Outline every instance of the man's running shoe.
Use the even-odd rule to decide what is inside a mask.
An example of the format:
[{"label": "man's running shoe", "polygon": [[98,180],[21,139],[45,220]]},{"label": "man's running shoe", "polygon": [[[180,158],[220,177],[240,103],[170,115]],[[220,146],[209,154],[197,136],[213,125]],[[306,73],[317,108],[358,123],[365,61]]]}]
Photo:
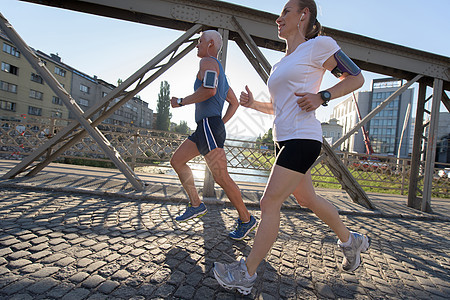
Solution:
[{"label": "man's running shoe", "polygon": [[342,242],[338,239],[338,245],[342,248],[344,256],[342,264],[342,269],[348,272],[352,272],[359,267],[361,262],[360,253],[364,252],[368,249],[370,245],[370,241],[368,237],[364,235],[354,232],[350,232],[350,236],[351,242],[349,246],[342,246]]},{"label": "man's running shoe", "polygon": [[207,213],[207,209],[204,203],[201,203],[200,206],[196,207],[192,207],[190,203],[185,212],[181,215],[176,217],[175,220],[179,222],[184,222],[192,219],[198,217],[200,217],[206,214]]},{"label": "man's running shoe", "polygon": [[248,275],[246,264],[244,259],[240,260],[230,264],[224,264],[216,262],[214,264],[214,275],[219,284],[223,287],[227,289],[236,289],[244,295],[250,294],[253,286],[257,278],[256,272],[252,277]]},{"label": "man's running shoe", "polygon": [[256,219],[252,216],[250,216],[250,221],[246,223],[244,223],[238,218],[237,222],[237,226],[235,230],[229,233],[229,237],[235,240],[242,240],[252,231],[257,227],[257,223]]}]

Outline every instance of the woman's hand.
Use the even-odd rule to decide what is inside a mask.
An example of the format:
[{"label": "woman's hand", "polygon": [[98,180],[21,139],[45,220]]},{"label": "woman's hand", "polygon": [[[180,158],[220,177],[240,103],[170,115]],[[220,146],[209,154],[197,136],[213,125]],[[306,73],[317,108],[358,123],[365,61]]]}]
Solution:
[{"label": "woman's hand", "polygon": [[294,94],[300,98],[297,101],[299,107],[303,110],[307,112],[309,112],[315,110],[322,105],[324,101],[322,99],[320,94],[302,93],[296,93]]},{"label": "woman's hand", "polygon": [[251,108],[255,101],[252,93],[248,87],[247,85],[245,86],[246,92],[242,91],[240,95],[240,105],[244,106],[245,107]]}]

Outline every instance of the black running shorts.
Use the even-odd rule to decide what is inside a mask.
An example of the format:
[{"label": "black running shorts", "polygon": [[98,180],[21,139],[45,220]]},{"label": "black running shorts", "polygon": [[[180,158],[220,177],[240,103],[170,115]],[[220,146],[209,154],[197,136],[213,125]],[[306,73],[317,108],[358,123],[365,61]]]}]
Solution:
[{"label": "black running shorts", "polygon": [[197,127],[194,133],[187,138],[192,141],[196,144],[199,151],[203,156],[207,154],[211,151],[216,148],[223,148],[226,137],[226,133],[224,124],[221,117],[217,116],[213,117],[208,117],[197,122]]},{"label": "black running shorts", "polygon": [[305,174],[315,161],[320,154],[322,143],[316,140],[300,139],[295,139],[291,140],[283,141],[279,142],[275,142],[275,149],[276,159],[275,164],[300,173]]}]

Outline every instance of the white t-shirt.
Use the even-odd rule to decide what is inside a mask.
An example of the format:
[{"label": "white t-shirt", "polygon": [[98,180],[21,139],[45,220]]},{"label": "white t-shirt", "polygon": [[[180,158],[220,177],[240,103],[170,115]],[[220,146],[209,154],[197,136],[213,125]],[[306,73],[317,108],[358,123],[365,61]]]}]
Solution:
[{"label": "white t-shirt", "polygon": [[289,55],[284,57],[272,67],[271,74],[268,81],[268,88],[272,99],[275,118],[273,126],[273,135],[274,141],[284,141],[292,139],[310,139],[322,142],[322,133],[321,124],[315,115],[315,111],[308,112],[304,111],[298,106],[297,101],[300,98],[293,93],[298,92],[318,93],[324,73],[327,70],[322,66],[325,61],[341,48],[336,43],[331,37],[323,36],[319,36],[301,44]]}]

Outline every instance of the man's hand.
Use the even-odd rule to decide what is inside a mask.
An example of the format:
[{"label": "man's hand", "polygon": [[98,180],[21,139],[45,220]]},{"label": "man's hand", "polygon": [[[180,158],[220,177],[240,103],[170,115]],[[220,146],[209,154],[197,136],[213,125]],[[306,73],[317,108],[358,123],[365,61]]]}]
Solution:
[{"label": "man's hand", "polygon": [[172,97],[170,101],[171,101],[171,107],[174,108],[180,107],[181,106],[177,103],[178,97]]}]

